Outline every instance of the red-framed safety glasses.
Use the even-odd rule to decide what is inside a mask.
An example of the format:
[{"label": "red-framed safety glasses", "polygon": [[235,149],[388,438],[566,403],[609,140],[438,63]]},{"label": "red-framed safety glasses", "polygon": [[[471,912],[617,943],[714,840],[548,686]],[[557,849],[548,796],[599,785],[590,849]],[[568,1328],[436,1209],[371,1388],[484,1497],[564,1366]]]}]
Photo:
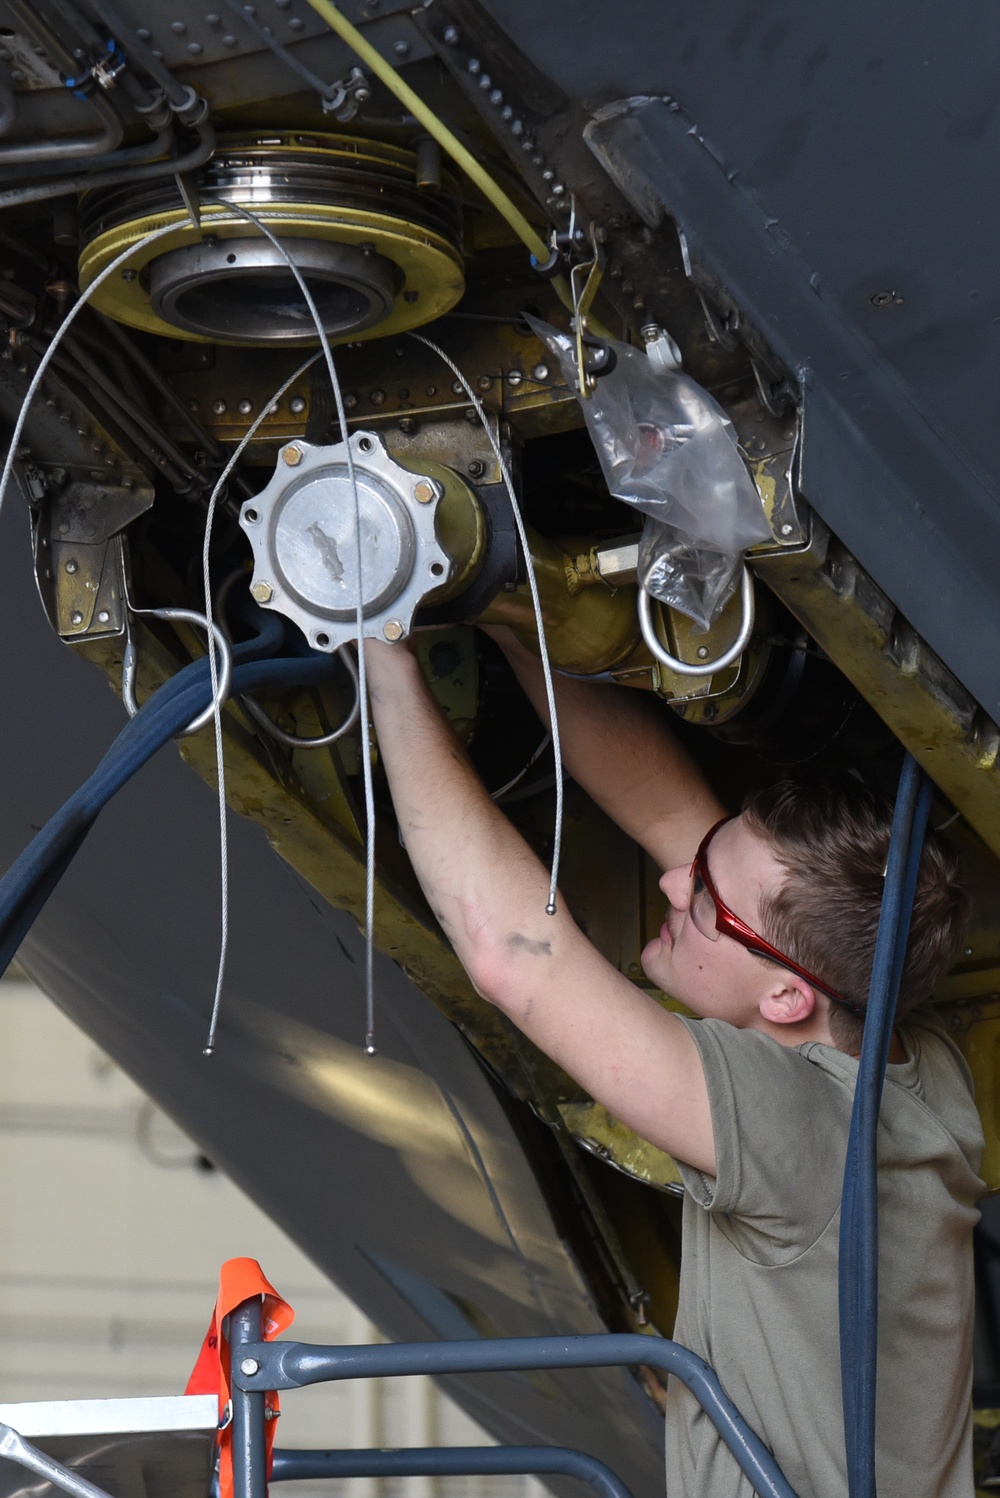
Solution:
[{"label": "red-framed safety glasses", "polygon": [[720,828],[734,818],[726,817],[715,824],[708,832],[699,846],[691,867],[692,886],[689,913],[697,930],[713,942],[723,933],[754,953],[770,960],[797,975],[858,1018],[864,1019],[864,1006],[844,997],[780,951],[731,911],[721,899],[708,870],[707,851],[712,840]]}]

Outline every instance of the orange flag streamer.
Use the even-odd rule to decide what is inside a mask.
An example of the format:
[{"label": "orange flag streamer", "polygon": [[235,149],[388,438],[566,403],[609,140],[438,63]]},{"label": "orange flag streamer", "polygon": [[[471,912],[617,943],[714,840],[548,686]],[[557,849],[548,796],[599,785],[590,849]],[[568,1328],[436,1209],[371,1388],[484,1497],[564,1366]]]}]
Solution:
[{"label": "orange flag streamer", "polygon": [[[217,1394],[219,1414],[220,1498],[233,1498],[231,1379],[230,1347],[223,1334],[224,1319],[244,1301],[263,1296],[262,1330],[263,1340],[271,1340],[291,1325],[295,1312],[267,1281],[257,1261],[249,1258],[234,1258],[221,1267],[219,1292],[212,1320],[185,1390],[186,1394]],[[279,1405],[278,1393],[268,1392],[265,1397],[265,1430],[267,1469],[269,1474]]]}]

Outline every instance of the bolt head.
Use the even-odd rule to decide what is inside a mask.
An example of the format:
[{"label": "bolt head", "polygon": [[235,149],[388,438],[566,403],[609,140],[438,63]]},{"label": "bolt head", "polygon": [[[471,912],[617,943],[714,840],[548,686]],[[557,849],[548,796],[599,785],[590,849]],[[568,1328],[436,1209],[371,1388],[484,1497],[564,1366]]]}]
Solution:
[{"label": "bolt head", "polygon": [[535,366],[532,372],[533,379],[540,382],[548,380],[550,371],[546,364],[542,363]]},{"label": "bolt head", "polygon": [[134,268],[127,268],[122,271],[122,279],[126,282],[133,282],[137,279],[138,273]]},{"label": "bolt head", "polygon": [[70,617],[70,621],[73,626],[80,626],[83,622],[83,616],[81,612],[74,610]]},{"label": "bolt head", "polygon": [[240,414],[245,416],[251,414],[253,409],[253,402],[248,398],[239,399],[238,406],[238,410]]},{"label": "bolt head", "polygon": [[273,594],[273,590],[270,584],[265,581],[259,581],[251,587],[251,593],[254,599],[260,604],[266,604],[271,601]]},{"label": "bolt head", "polygon": [[282,452],[282,460],[288,466],[298,466],[301,462],[303,458],[303,453],[300,447],[293,443],[286,446]]},{"label": "bolt head", "polygon": [[71,559],[66,562],[65,567],[66,573],[72,575],[76,573],[78,569],[78,564],[75,560]]},{"label": "bolt head", "polygon": [[781,526],[781,533],[783,536],[787,536],[791,535],[793,531],[793,527],[791,523],[787,522]]},{"label": "bolt head", "polygon": [[443,39],[447,45],[453,46],[458,44],[460,40],[460,32],[458,27],[454,25],[448,25],[443,32]]},{"label": "bolt head", "polygon": [[257,1374],[260,1370],[260,1363],[254,1358],[248,1357],[243,1359],[240,1364],[240,1371],[246,1376],[251,1376]]},{"label": "bolt head", "polygon": [[698,647],[697,651],[697,655],[699,659],[703,660],[707,658],[709,653],[707,646],[703,645]]},{"label": "bolt head", "polygon": [[289,404],[289,408],[292,414],[299,415],[305,411],[306,407],[306,401],[304,397],[300,395],[292,396]]},{"label": "bolt head", "polygon": [[391,642],[395,642],[402,638],[403,634],[403,626],[399,620],[389,619],[383,627],[383,635],[385,639]]},{"label": "bolt head", "polygon": [[425,479],[419,481],[415,486],[413,491],[414,497],[419,504],[427,504],[433,501],[436,495],[436,487],[429,481]]}]

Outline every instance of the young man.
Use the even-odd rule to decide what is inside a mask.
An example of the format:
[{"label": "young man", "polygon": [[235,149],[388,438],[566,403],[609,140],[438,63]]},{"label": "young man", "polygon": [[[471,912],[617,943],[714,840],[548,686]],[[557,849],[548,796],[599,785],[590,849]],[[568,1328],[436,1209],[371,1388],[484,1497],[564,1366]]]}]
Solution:
[{"label": "young man", "polygon": [[[580,932],[564,905],[547,915],[548,874],[488,795],[441,715],[408,649],[371,642],[366,652],[375,723],[405,843],[431,906],[478,990],[619,1119],[677,1159],[685,1185],[681,1299],[674,1337],[713,1365],[730,1397],[774,1452],[797,1494],[827,1498],[846,1493],[838,1340],[837,1257],[841,1182],[891,816],[864,793],[782,787],[753,797],[741,816],[729,819],[703,776],[641,695],[564,678],[557,683],[564,760],[568,771],[662,868],[667,915],[642,957],[648,978],[700,1016],[694,1021],[669,1013],[615,970]],[[879,1126],[881,1242],[878,1419],[879,1498],[971,1498],[971,1249],[982,1135],[961,1056],[927,1013],[911,1013],[954,959],[965,910],[951,859],[932,835],[925,851],[898,1014],[909,1019],[895,1034]],[[751,1489],[691,1395],[676,1383],[667,1397],[668,1498],[749,1498]],[[534,704],[544,716],[539,663],[505,631],[495,632]]]}]

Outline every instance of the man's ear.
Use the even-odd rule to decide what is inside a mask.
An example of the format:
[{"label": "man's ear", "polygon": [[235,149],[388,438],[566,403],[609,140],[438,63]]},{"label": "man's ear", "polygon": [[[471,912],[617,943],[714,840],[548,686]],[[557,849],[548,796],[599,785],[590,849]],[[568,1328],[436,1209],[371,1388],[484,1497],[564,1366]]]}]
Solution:
[{"label": "man's ear", "polygon": [[810,1019],[816,1010],[816,993],[808,983],[791,973],[784,973],[769,989],[759,1005],[762,1018],[774,1024],[786,1024],[801,1023]]}]

